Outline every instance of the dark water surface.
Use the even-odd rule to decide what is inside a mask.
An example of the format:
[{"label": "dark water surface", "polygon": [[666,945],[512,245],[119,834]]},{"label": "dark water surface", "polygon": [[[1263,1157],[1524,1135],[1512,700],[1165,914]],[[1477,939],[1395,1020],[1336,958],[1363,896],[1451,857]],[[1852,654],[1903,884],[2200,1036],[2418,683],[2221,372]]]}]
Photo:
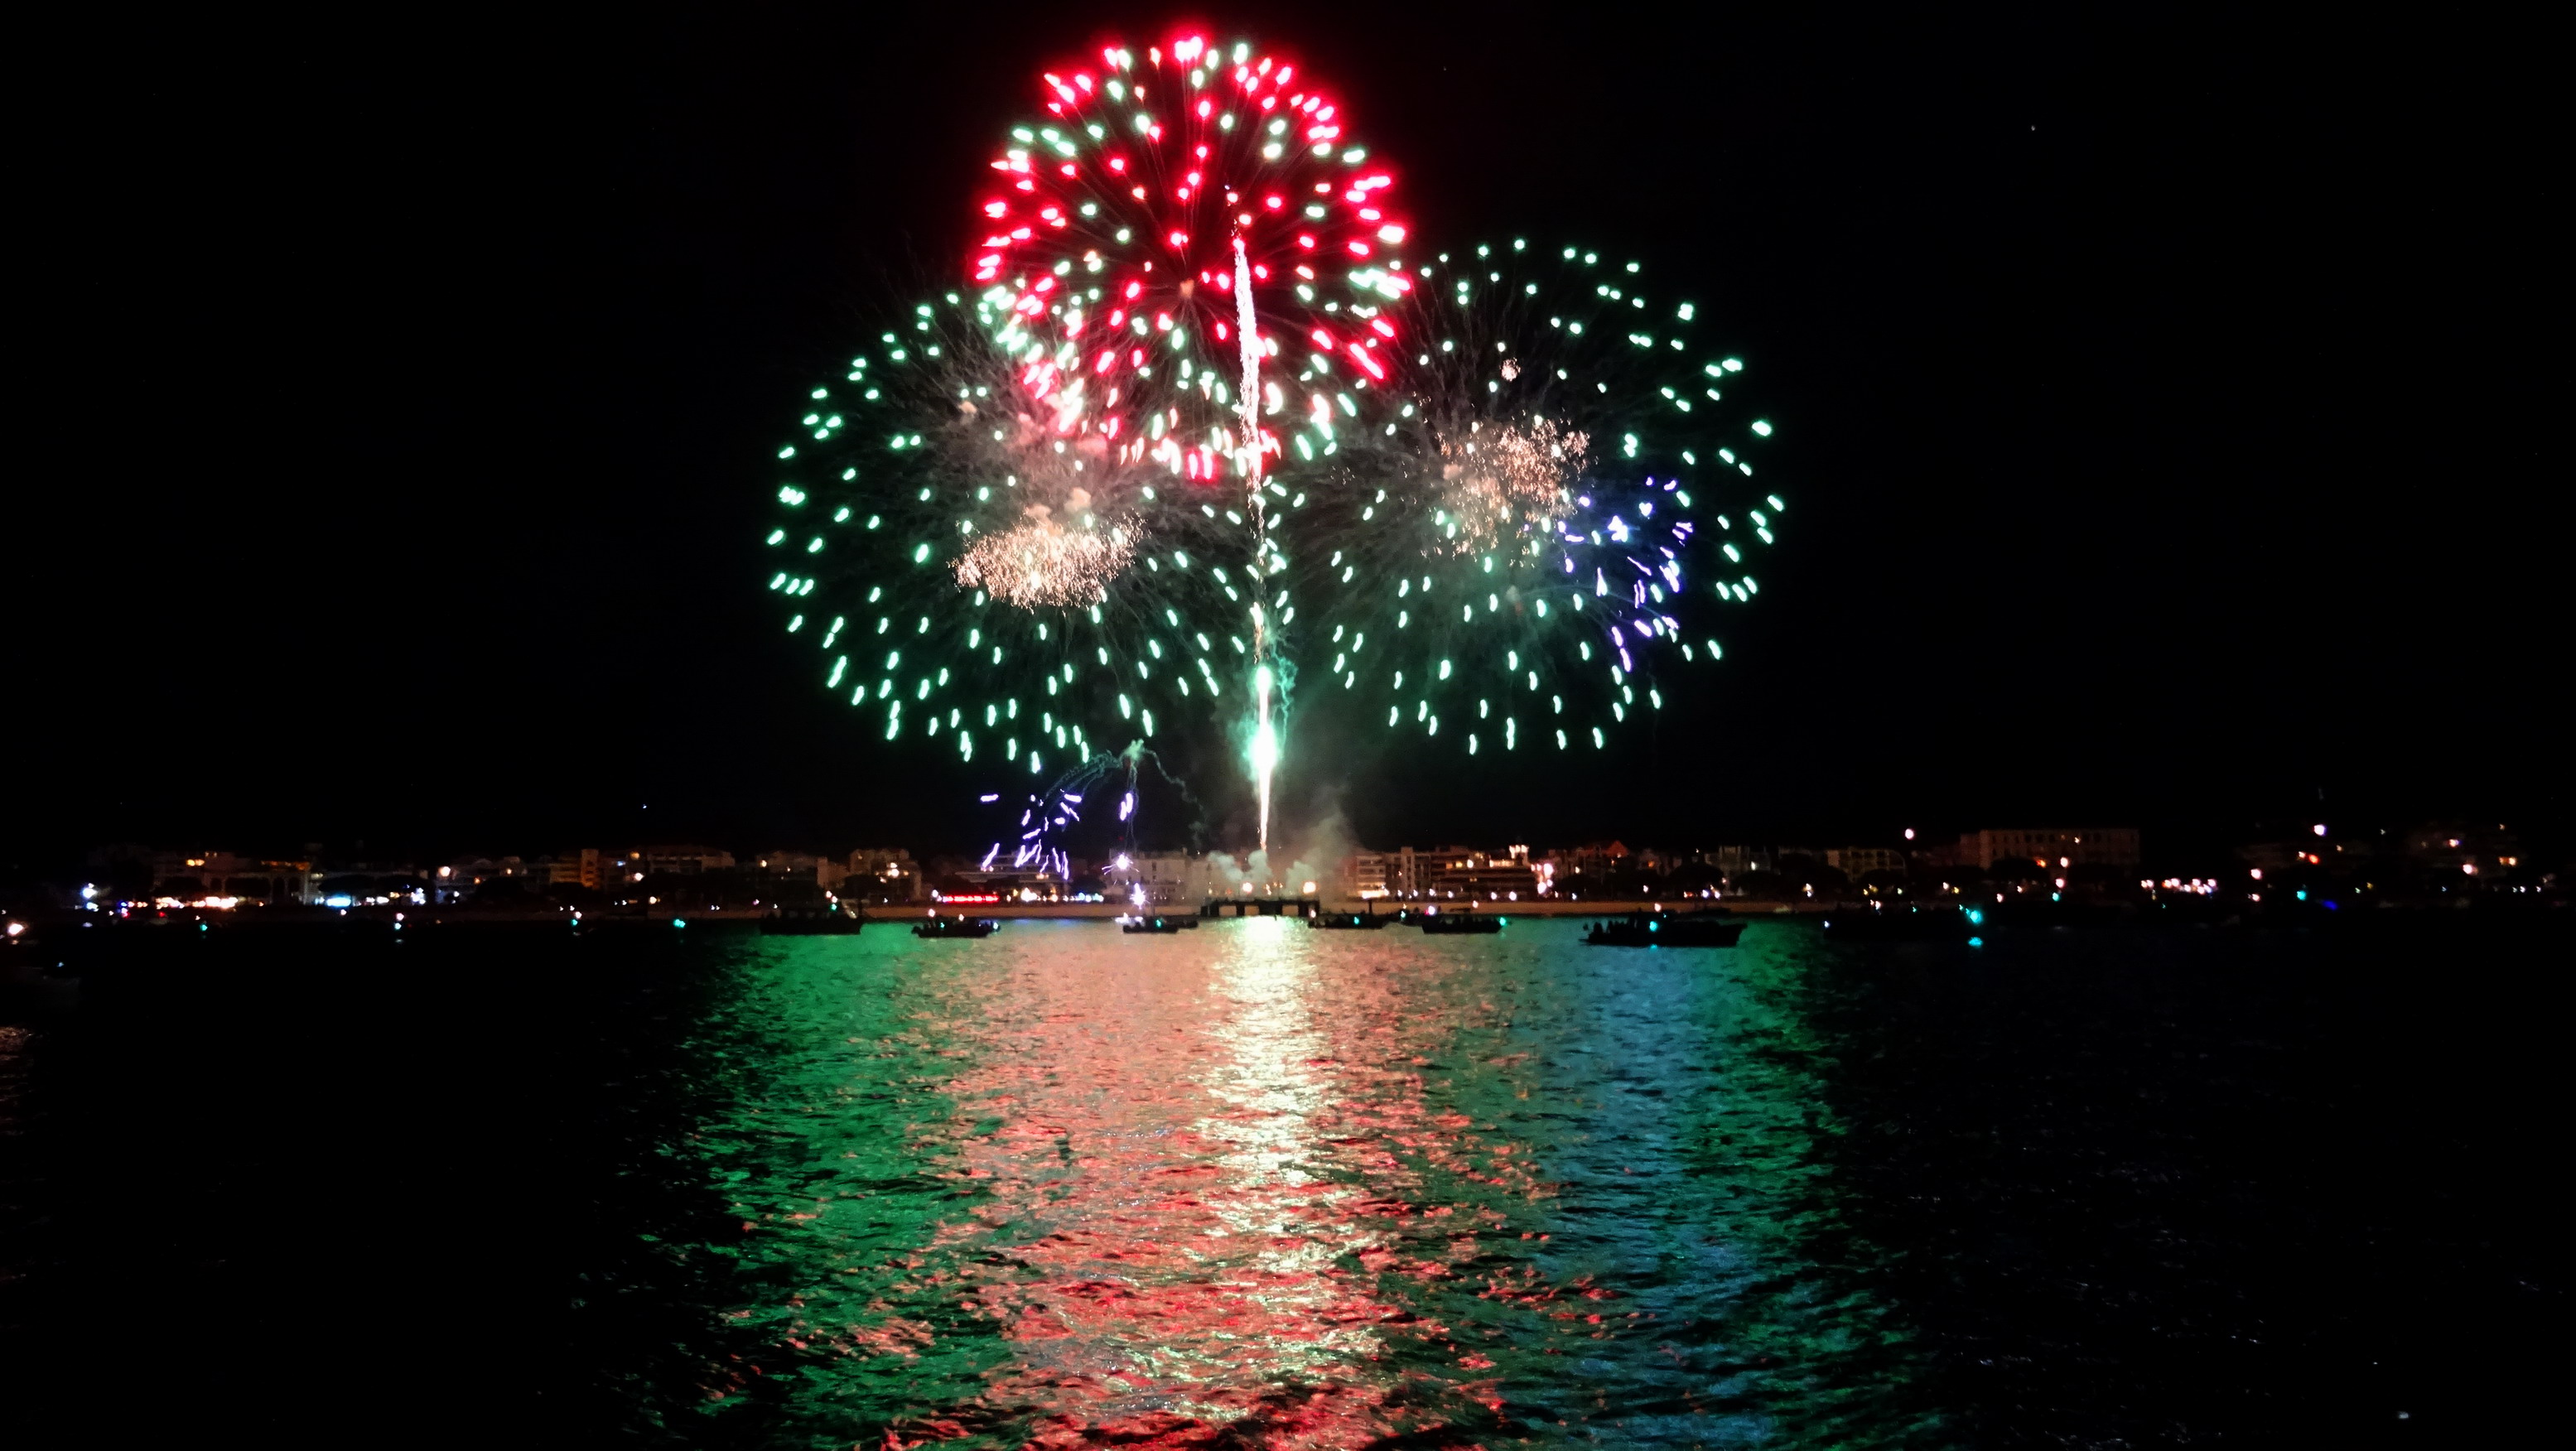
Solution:
[{"label": "dark water surface", "polygon": [[607,933],[577,940],[466,937],[187,953],[90,973],[84,1005],[9,1036],[18,1327],[142,1399],[97,1399],[96,1424],[155,1423],[154,1395],[272,1430],[416,1420],[672,1447],[1637,1445],[1678,1447],[2455,1444],[2541,1406],[2565,1335],[2555,1171],[2564,938],[2454,930],[2356,935],[2004,932],[1984,948],[1827,945],[1801,925],[1758,922],[1734,951],[1590,950],[1571,924],[1518,921],[1500,939],[1315,931],[1275,918],[1138,938],[1102,924],[1014,923],[986,942]]}]

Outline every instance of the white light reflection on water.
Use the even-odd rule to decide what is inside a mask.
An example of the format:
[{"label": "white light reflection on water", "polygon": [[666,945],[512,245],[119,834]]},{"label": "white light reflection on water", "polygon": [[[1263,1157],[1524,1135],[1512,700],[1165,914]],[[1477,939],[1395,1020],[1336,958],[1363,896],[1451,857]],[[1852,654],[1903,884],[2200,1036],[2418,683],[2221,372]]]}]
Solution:
[{"label": "white light reflection on water", "polygon": [[973,1067],[951,1084],[964,1112],[1000,1120],[967,1147],[968,1176],[990,1193],[973,1214],[1019,1271],[978,1291],[987,1314],[1000,1323],[1013,1360],[991,1372],[990,1410],[1051,1426],[1038,1439],[1155,1436],[1189,1426],[1257,1431],[1277,1443],[1346,1444],[1382,1433],[1375,1324],[1402,1314],[1369,1295],[1369,1279],[1338,1264],[1362,1246],[1350,1215],[1336,1204],[1351,1191],[1311,1171],[1318,1148],[1310,1123],[1330,1092],[1317,1067],[1333,1057],[1311,1014],[1311,939],[1297,923],[1275,918],[1216,924],[1175,938],[1075,936],[1082,928],[1022,932],[1031,950],[992,986]]},{"label": "white light reflection on water", "polygon": [[[1198,1126],[1209,1141],[1234,1145],[1218,1161],[1242,1189],[1221,1214],[1231,1234],[1255,1248],[1236,1288],[1261,1301],[1268,1314],[1306,1317],[1317,1325],[1316,1339],[1291,1347],[1278,1370],[1334,1379],[1348,1376],[1352,1361],[1374,1357],[1384,1346],[1365,1320],[1355,1320],[1332,1278],[1336,1260],[1352,1248],[1346,1203],[1354,1192],[1309,1173],[1307,1166],[1329,1152],[1319,1142],[1314,1121],[1329,1103],[1331,1085],[1318,1069],[1334,1059],[1315,1023],[1309,999],[1315,987],[1314,936],[1291,918],[1271,917],[1243,921],[1230,952],[1212,964],[1218,995],[1235,1009],[1212,1027],[1211,1036],[1231,1053],[1231,1062],[1209,1075],[1208,1088],[1227,1107]],[[1317,1218],[1331,1222],[1341,1233],[1318,1233]]]}]

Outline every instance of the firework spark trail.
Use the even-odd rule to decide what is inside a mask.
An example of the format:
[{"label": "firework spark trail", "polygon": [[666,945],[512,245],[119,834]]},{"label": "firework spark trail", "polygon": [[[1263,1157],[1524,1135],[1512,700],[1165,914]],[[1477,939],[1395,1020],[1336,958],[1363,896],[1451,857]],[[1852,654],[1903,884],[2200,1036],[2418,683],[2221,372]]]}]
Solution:
[{"label": "firework spark trail", "polygon": [[[1253,299],[1250,268],[1244,239],[1239,230],[1234,237],[1238,346],[1242,368],[1240,394],[1245,437],[1252,441],[1244,469],[1250,482],[1249,499],[1256,540],[1256,558],[1267,555],[1267,512],[1261,486],[1266,439],[1258,424],[1259,364],[1263,355]],[[1256,602],[1251,609],[1254,640],[1255,730],[1251,759],[1258,801],[1258,840],[1260,851],[1268,851],[1272,775],[1277,756],[1277,743],[1271,708],[1273,675],[1269,662],[1269,633],[1261,606]]]},{"label": "firework spark trail", "polygon": [[[1098,68],[1071,67],[1044,76],[1049,124],[1021,127],[994,167],[1003,187],[980,206],[989,228],[972,257],[972,276],[999,320],[994,340],[1015,359],[1028,396],[1053,408],[1066,437],[1095,440],[1126,464],[1159,463],[1189,486],[1213,486],[1228,467],[1245,481],[1244,509],[1224,516],[1242,527],[1251,599],[1227,591],[1247,622],[1251,645],[1241,661],[1255,706],[1248,752],[1264,849],[1287,673],[1278,666],[1295,607],[1273,580],[1286,566],[1271,534],[1281,515],[1304,502],[1272,477],[1333,452],[1333,399],[1389,382],[1400,336],[1394,308],[1416,285],[1399,253],[1408,228],[1385,210],[1394,180],[1349,139],[1339,106],[1279,57],[1185,33],[1165,47],[1104,47]],[[1306,412],[1316,439],[1299,434],[1293,463],[1262,417]],[[1232,397],[1215,361],[1230,338],[1236,363]],[[1291,375],[1306,387],[1301,410],[1287,396]],[[1283,341],[1305,352],[1302,361],[1282,359]]]},{"label": "firework spark trail", "polygon": [[[1073,879],[1070,851],[1077,832],[1089,831],[1096,843],[1106,836],[1105,852],[1114,852],[1121,866],[1137,848],[1135,832],[1142,764],[1154,756],[1139,740],[1119,751],[1097,753],[1062,773],[1042,791],[1028,793],[1017,805],[1018,816],[994,835],[977,869],[1034,870],[1051,873],[1070,885]],[[981,803],[991,808],[1001,802],[1001,793],[989,793]],[[1114,826],[1108,826],[1109,799],[1114,794]],[[1099,819],[1100,826],[1085,828],[1086,812]]]},{"label": "firework spark trail", "polygon": [[1258,482],[1263,471],[1263,433],[1258,422],[1259,364],[1262,352],[1245,237],[1238,231],[1232,239],[1235,262],[1235,285],[1238,350],[1241,362],[1240,413],[1244,427],[1243,438],[1253,441],[1245,466],[1246,475],[1255,482],[1255,508],[1259,508]]}]

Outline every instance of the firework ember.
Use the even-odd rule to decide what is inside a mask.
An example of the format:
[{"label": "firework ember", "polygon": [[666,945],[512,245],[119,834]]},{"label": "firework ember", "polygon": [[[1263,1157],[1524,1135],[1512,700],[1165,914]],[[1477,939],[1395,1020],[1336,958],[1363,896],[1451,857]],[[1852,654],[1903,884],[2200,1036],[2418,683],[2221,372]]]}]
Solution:
[{"label": "firework ember", "polygon": [[1525,523],[1543,524],[1573,511],[1574,484],[1583,476],[1588,436],[1561,429],[1549,419],[1534,418],[1522,423],[1507,423],[1488,428],[1471,421],[1466,437],[1439,439],[1440,479],[1436,492],[1442,503],[1433,516],[1441,531],[1439,548],[1456,555],[1491,550],[1498,538]]},{"label": "firework ember", "polygon": [[1067,607],[1095,605],[1107,598],[1110,584],[1133,560],[1132,521],[1102,526],[1094,519],[1084,528],[1068,529],[1048,519],[1049,505],[1030,505],[1031,521],[1005,533],[982,535],[953,564],[952,573],[960,588],[985,590],[1002,602],[1026,610],[1042,606]]}]

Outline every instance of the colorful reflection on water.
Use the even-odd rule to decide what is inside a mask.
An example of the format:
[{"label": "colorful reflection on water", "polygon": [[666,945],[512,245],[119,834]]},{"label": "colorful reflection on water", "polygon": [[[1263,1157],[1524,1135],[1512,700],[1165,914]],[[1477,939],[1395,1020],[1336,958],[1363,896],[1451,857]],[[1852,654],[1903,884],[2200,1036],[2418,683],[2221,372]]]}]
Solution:
[{"label": "colorful reflection on water", "polygon": [[919,942],[899,932],[697,945],[695,976],[658,999],[669,1041],[627,1065],[634,1120],[607,1128],[621,1177],[653,1187],[607,1203],[593,1228],[623,1245],[583,1278],[582,1310],[653,1328],[605,1354],[626,1425],[675,1443],[780,1446],[1359,1446],[1369,1444],[1908,1445],[1943,1439],[1920,1407],[1910,1335],[1870,1289],[1878,1256],[1846,1228],[1818,1141],[1837,1132],[1820,1090],[1819,1050],[1793,1006],[1813,939],[1758,924],[1734,951],[1626,952],[1581,947],[1573,923],[1517,922],[1499,939],[1324,931],[1257,918],[1166,937],[1121,935],[1105,924],[1020,923],[983,942]]}]

